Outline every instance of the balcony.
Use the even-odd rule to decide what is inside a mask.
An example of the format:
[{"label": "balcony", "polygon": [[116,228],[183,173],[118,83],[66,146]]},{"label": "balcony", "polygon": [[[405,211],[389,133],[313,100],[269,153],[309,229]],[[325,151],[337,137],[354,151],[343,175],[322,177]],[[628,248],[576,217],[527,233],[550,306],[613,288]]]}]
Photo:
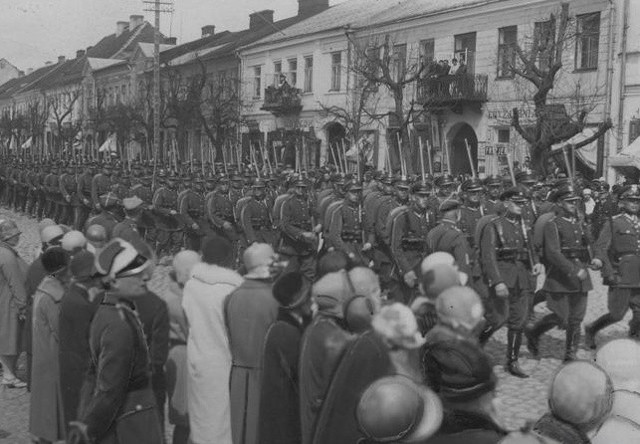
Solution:
[{"label": "balcony", "polygon": [[269,85],[265,90],[265,99],[261,109],[272,113],[277,116],[296,114],[299,113],[302,108],[301,98],[301,90],[290,85],[288,81],[283,81],[278,84]]},{"label": "balcony", "polygon": [[432,110],[445,110],[449,109],[460,114],[464,106],[474,106],[480,108],[482,103],[488,101],[487,94],[488,76],[479,74],[465,74],[463,75],[449,75],[438,77],[431,76],[419,80],[416,101],[421,104],[427,109]]}]

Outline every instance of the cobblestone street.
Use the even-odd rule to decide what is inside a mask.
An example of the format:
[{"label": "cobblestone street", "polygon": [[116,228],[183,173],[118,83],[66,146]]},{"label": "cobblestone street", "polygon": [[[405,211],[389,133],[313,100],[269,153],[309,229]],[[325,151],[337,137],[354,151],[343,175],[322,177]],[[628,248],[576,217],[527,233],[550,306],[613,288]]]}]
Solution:
[{"label": "cobblestone street", "polygon": [[[496,372],[499,377],[499,385],[498,389],[501,412],[509,429],[519,428],[529,421],[537,419],[547,408],[547,399],[548,384],[551,377],[560,364],[564,353],[563,338],[565,332],[555,329],[541,339],[541,360],[531,359],[524,345],[521,360],[523,369],[532,376],[523,380],[507,375],[502,369],[506,339],[506,331],[499,331],[486,348],[494,358]],[[30,443],[28,429],[30,396],[25,389],[0,389],[0,444],[15,444]],[[27,262],[31,262],[38,243],[37,223],[32,219],[11,213],[5,210],[0,210],[0,217],[14,218],[22,231],[22,237],[18,251]],[[593,274],[595,290],[590,293],[586,322],[590,322],[606,310],[606,287],[602,286],[599,274]],[[599,337],[599,342],[626,335],[627,319],[605,330]],[[167,274],[167,267],[157,267],[150,289],[160,294],[166,288]],[[592,353],[582,349],[578,354],[583,358],[591,358]],[[24,373],[24,359],[21,359],[19,376]],[[538,306],[537,314],[538,318],[545,309]]]}]

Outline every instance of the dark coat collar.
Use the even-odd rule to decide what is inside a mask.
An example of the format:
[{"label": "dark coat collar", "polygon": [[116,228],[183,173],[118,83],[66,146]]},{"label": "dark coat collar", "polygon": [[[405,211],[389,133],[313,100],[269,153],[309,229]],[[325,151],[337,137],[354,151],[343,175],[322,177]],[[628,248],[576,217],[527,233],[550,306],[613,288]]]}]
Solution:
[{"label": "dark coat collar", "polygon": [[442,424],[440,429],[440,433],[445,434],[451,434],[461,432],[465,430],[475,429],[493,431],[497,433],[506,435],[507,433],[503,428],[498,425],[488,416],[477,413],[463,411],[449,410],[445,412]]}]

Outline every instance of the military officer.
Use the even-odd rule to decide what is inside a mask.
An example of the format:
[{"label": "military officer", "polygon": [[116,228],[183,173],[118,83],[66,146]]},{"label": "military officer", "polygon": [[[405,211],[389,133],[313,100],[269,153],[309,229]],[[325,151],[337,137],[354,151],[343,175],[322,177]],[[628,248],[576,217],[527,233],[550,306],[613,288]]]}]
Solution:
[{"label": "military officer", "polygon": [[164,220],[163,226],[157,226],[156,250],[159,257],[163,254],[174,254],[182,247],[182,227],[181,220],[177,217],[178,213],[177,208],[177,176],[172,172],[166,177],[166,185],[157,188],[153,196],[152,207]]},{"label": "military officer", "polygon": [[480,218],[487,214],[481,200],[484,188],[482,183],[479,179],[473,178],[467,180],[462,183],[461,187],[463,203],[460,208],[461,210],[461,218],[459,224],[459,228],[464,232],[467,237],[468,242],[472,249],[476,247],[474,239],[477,224]]},{"label": "military officer", "polygon": [[80,203],[77,194],[77,189],[78,187],[76,177],[75,164],[70,162],[67,166],[64,173],[60,176],[59,185],[59,191],[62,196],[63,200],[61,204],[61,217],[58,222],[65,225],[73,223],[73,209]]},{"label": "military officer", "polygon": [[78,199],[78,204],[74,209],[74,227],[80,231],[84,226],[89,215],[93,209],[91,193],[92,182],[95,168],[94,164],[85,164],[85,167],[78,177],[76,194]]},{"label": "military officer", "polygon": [[190,179],[185,182],[188,188],[178,195],[177,203],[178,211],[182,216],[185,222],[187,247],[192,250],[199,251],[201,241],[208,231],[208,222],[205,213],[204,202],[204,198],[201,179],[196,179],[194,184]]},{"label": "military officer", "polygon": [[581,324],[586,312],[588,291],[593,288],[587,269],[591,261],[588,252],[589,239],[584,225],[579,222],[577,206],[580,198],[569,183],[552,192],[551,198],[558,206],[558,214],[545,223],[542,256],[547,272],[546,279],[543,288],[546,294],[547,306],[552,312],[544,317],[532,327],[526,330],[527,347],[535,357],[539,354],[539,338],[545,332],[556,326],[560,326],[566,329],[565,362],[576,359],[576,353],[579,343]]},{"label": "military officer", "polygon": [[426,255],[427,247],[426,239],[429,232],[435,225],[435,216],[428,206],[428,200],[431,193],[431,186],[426,183],[419,183],[413,186],[411,201],[409,205],[389,216],[394,219],[389,221],[391,230],[389,244],[389,248],[396,265],[395,280],[396,285],[391,289],[390,294],[394,299],[407,304],[411,302],[417,287],[420,263]]},{"label": "military officer", "polygon": [[293,184],[293,194],[284,200],[280,209],[279,225],[281,233],[281,239],[278,251],[284,259],[289,260],[289,270],[302,272],[312,283],[315,279],[315,258],[318,245],[318,227],[313,227],[313,217],[308,195],[308,186],[304,180],[299,178]]},{"label": "military officer", "polygon": [[485,177],[484,184],[486,191],[486,197],[483,201],[483,206],[485,209],[486,214],[495,214],[497,215],[502,213],[504,209],[501,201],[500,200],[500,195],[503,190],[503,179],[499,176],[493,175],[486,178]]},{"label": "military officer", "polygon": [[605,223],[595,244],[595,267],[602,267],[603,282],[609,285],[608,306],[608,312],[600,317],[585,328],[585,340],[588,347],[595,348],[595,335],[602,329],[621,320],[630,308],[632,313],[632,318],[629,324],[629,335],[634,338],[640,339],[640,186],[636,184],[625,186],[620,193],[619,201],[622,213],[612,217]]},{"label": "military officer", "polygon": [[459,269],[469,275],[471,272],[471,262],[472,254],[467,237],[459,227],[458,225],[461,215],[461,202],[456,199],[447,199],[440,204],[439,211],[439,216],[440,222],[427,233],[426,242],[427,249],[426,253],[429,254],[440,251],[450,253],[454,258]]},{"label": "military officer", "polygon": [[239,217],[239,224],[243,232],[247,246],[256,242],[276,245],[277,234],[272,225],[270,208],[266,200],[266,183],[261,179],[256,179],[252,186],[252,194],[242,208]]},{"label": "military officer", "polygon": [[508,329],[507,340],[507,354],[505,370],[517,377],[524,378],[529,377],[521,369],[518,362],[523,333],[528,314],[532,290],[531,285],[531,272],[539,273],[542,267],[532,255],[530,247],[526,241],[527,237],[523,232],[522,215],[524,206],[529,201],[519,188],[513,187],[504,191],[501,196],[506,211],[504,215],[498,216],[484,227],[480,241],[480,258],[484,279],[489,289],[489,301],[491,305],[487,311],[488,325],[482,333],[480,339],[483,344],[499,329],[506,324]]},{"label": "military officer", "polygon": [[362,195],[362,185],[352,181],[345,186],[345,199],[337,205],[328,222],[328,227],[326,231],[326,239],[327,247],[343,252],[352,260],[354,264],[365,265],[369,265],[369,260],[365,253],[371,249],[372,245],[364,241],[365,237],[364,228],[363,217],[361,205]]},{"label": "military officer", "polygon": [[101,211],[100,200],[100,196],[107,193],[111,191],[112,182],[111,178],[112,174],[112,167],[109,163],[105,163],[102,168],[101,172],[93,177],[91,187],[91,202],[95,211]]},{"label": "military officer", "polygon": [[144,224],[141,223],[140,218],[143,208],[143,201],[136,196],[124,198],[122,202],[125,216],[123,220],[114,226],[112,233],[112,238],[120,238],[138,245],[137,242],[145,239]]}]

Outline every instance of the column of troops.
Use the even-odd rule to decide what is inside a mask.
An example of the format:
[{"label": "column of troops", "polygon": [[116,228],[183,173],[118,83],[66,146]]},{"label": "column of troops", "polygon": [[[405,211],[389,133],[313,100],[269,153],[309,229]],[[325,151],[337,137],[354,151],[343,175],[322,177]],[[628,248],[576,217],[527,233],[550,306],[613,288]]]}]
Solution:
[{"label": "column of troops", "polygon": [[[311,171],[296,172],[291,168],[265,173],[246,166],[235,168],[194,162],[174,170],[145,163],[46,162],[34,163],[2,158],[0,181],[3,205],[40,219],[46,217],[86,232],[87,236],[120,237],[133,232],[155,246],[158,256],[171,255],[183,248],[198,250],[202,238],[214,232],[231,240],[237,259],[248,245],[258,241],[272,244],[293,270],[300,270],[313,282],[317,259],[344,260],[374,268],[389,298],[409,303],[419,294],[420,263],[429,254],[440,251],[450,253],[487,306],[486,325],[480,336],[485,344],[498,329],[507,326],[506,370],[516,376],[527,377],[517,362],[524,335],[530,352],[537,356],[540,336],[556,325],[566,330],[566,360],[574,359],[581,336],[581,323],[585,315],[588,290],[593,289],[587,268],[600,270],[609,289],[609,312],[585,328],[587,345],[594,348],[596,332],[621,319],[630,307],[633,313],[630,335],[640,336],[640,190],[636,184],[615,185],[611,190],[606,182],[559,175],[542,179],[525,170],[508,177],[454,178],[450,175],[402,177],[379,171],[365,171],[361,180],[327,166]],[[545,300],[551,313],[529,326],[534,305]]]}]

